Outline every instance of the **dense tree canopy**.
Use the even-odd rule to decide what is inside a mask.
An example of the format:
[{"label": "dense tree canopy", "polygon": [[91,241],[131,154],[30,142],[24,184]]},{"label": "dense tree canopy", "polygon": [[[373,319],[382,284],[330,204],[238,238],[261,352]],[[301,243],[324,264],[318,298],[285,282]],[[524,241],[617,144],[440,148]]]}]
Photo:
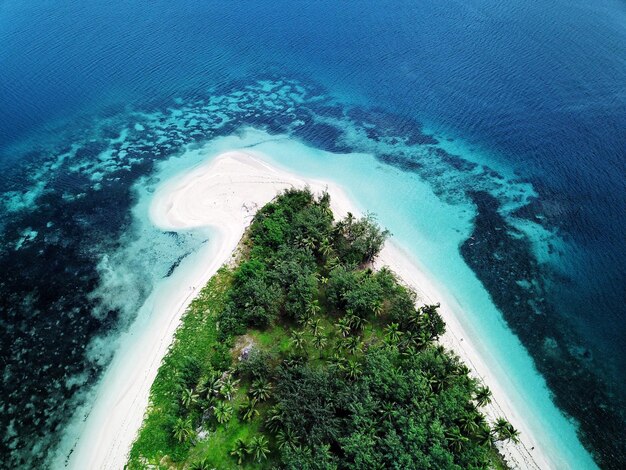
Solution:
[{"label": "dense tree canopy", "polygon": [[[436,305],[416,306],[415,294],[399,283],[390,269],[372,270],[370,264],[382,247],[389,232],[380,229],[371,215],[358,219],[351,214],[335,223],[327,193],[317,198],[308,190],[287,190],[258,212],[247,234],[238,267],[220,274],[227,281],[213,300],[190,312],[153,386],[150,413],[131,454],[130,468],[140,468],[148,463],[206,465],[218,468],[245,466],[303,469],[341,469],[413,468],[452,469],[493,467],[497,460],[492,443],[497,439],[517,439],[517,431],[503,419],[493,431],[477,407],[489,402],[490,392],[468,376],[468,369],[456,357],[434,342],[446,329]],[[199,324],[195,333],[186,333],[187,322]],[[197,344],[198,331],[206,332],[206,342]],[[185,344],[196,341],[196,348],[185,348]]]}]

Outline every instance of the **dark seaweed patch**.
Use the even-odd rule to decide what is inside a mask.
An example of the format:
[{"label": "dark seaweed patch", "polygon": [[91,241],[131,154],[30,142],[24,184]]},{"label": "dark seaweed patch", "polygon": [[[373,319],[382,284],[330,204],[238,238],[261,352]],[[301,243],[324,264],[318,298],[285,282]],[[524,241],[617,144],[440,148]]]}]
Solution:
[{"label": "dark seaweed patch", "polygon": [[327,124],[311,122],[307,122],[305,125],[297,127],[293,132],[295,136],[301,139],[305,142],[315,147],[331,152],[338,153],[350,151],[350,148],[340,143],[340,140],[342,136],[342,131],[336,127]]},{"label": "dark seaweed patch", "polygon": [[178,257],[175,262],[171,265],[167,272],[163,277],[165,278],[169,277],[173,274],[175,270],[185,258],[191,254],[192,253],[188,252]]},{"label": "dark seaweed patch", "polygon": [[390,113],[380,109],[367,109],[360,107],[354,107],[349,110],[347,114],[356,124],[365,128],[372,139],[377,141],[390,136],[402,137],[406,145],[436,145],[438,142],[434,137],[423,132],[421,124],[410,118]]},{"label": "dark seaweed patch", "polygon": [[[619,436],[626,427],[623,404],[615,403],[617,399],[611,386],[589,370],[593,367],[591,354],[587,349],[577,347],[576,335],[566,328],[566,323],[559,321],[556,311],[545,299],[540,274],[541,269],[534,260],[530,244],[527,239],[517,236],[516,231],[498,212],[499,202],[492,196],[484,192],[468,192],[478,209],[472,236],[461,245],[461,253],[468,264],[476,273],[489,292],[495,304],[502,312],[509,326],[518,336],[534,358],[537,367],[554,393],[554,399],[558,407],[574,417],[579,417],[581,440],[592,449],[599,465],[604,468],[623,469],[626,465],[626,441],[619,438],[609,439],[605,436]],[[520,279],[534,280],[533,284],[520,285]]]},{"label": "dark seaweed patch", "polygon": [[399,154],[382,154],[377,156],[377,158],[384,163],[397,167],[405,171],[417,172],[423,168],[423,164],[419,162],[406,157],[406,156]]},{"label": "dark seaweed patch", "polygon": [[453,168],[459,171],[468,172],[472,171],[479,166],[475,163],[474,163],[455,155],[453,155],[440,148],[433,148],[432,152],[436,155],[445,163],[449,165]]}]

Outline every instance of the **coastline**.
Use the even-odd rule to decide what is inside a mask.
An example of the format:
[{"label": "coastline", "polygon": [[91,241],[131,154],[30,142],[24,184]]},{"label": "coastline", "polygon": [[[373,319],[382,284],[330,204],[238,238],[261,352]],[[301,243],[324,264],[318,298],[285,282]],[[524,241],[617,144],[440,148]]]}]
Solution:
[{"label": "coastline", "polygon": [[[137,337],[137,341],[123,343],[125,347],[117,353],[104,378],[109,385],[100,389],[94,408],[86,420],[85,429],[70,459],[70,468],[123,468],[129,451],[142,421],[152,383],[182,315],[196,293],[231,256],[256,210],[268,202],[283,188],[308,186],[316,193],[327,190],[331,196],[331,206],[338,219],[350,212],[359,215],[359,211],[340,186],[299,176],[266,163],[258,153],[246,150],[226,152],[159,185],[150,205],[150,220],[162,230],[179,230],[211,227],[214,237],[207,248],[198,253],[195,262],[201,269],[195,270],[192,285],[176,285],[175,279],[169,291],[152,296],[149,307],[153,311],[148,324],[134,325],[127,334]],[[498,447],[512,468],[560,468],[559,463],[533,434],[533,426],[525,418],[524,410],[517,408],[501,385],[490,372],[490,359],[479,352],[479,339],[464,329],[458,319],[463,310],[451,295],[442,295],[442,290],[429,277],[416,259],[391,238],[374,264],[378,267],[385,265],[398,274],[402,281],[414,289],[422,302],[441,302],[440,311],[447,324],[447,332],[440,342],[461,357],[471,370],[473,376],[480,377],[493,391],[493,402],[483,410],[490,420],[504,416],[521,432],[520,444],[504,443]]]}]

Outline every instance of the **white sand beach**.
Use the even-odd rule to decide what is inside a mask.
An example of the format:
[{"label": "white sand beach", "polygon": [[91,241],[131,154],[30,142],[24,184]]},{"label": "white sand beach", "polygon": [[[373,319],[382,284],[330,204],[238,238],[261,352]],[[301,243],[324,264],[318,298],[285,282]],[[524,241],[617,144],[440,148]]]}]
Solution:
[{"label": "white sand beach", "polygon": [[[358,216],[359,212],[338,184],[304,178],[266,163],[260,154],[247,150],[226,152],[160,185],[155,192],[150,209],[150,217],[155,225],[164,230],[211,227],[214,234],[209,245],[197,255],[197,267],[192,284],[173,285],[167,291],[154,293],[149,306],[152,310],[149,322],[132,328],[129,334],[135,335],[135,341],[125,342],[103,379],[109,383],[97,397],[95,407],[87,418],[84,431],[70,458],[69,467],[79,469],[122,469],[142,421],[148,401],[149,390],[181,317],[194,295],[231,256],[256,210],[272,199],[281,189],[308,186],[316,193],[326,190],[330,193],[332,208],[337,218],[342,217],[349,211]],[[415,258],[391,238],[376,261],[377,266],[389,266],[401,279],[418,293],[421,303],[441,303],[440,311],[447,324],[447,332],[441,342],[457,353],[470,368],[474,376],[481,378],[493,391],[493,402],[484,410],[490,420],[504,416],[521,432],[521,443],[502,443],[501,449],[511,467],[539,469],[562,468],[563,464],[555,459],[540,439],[534,439],[533,430],[537,423],[530,422],[522,407],[509,396],[506,389],[492,373],[492,365],[500,359],[481,352],[480,339],[464,329],[458,320],[463,314],[462,306],[430,277]]]}]

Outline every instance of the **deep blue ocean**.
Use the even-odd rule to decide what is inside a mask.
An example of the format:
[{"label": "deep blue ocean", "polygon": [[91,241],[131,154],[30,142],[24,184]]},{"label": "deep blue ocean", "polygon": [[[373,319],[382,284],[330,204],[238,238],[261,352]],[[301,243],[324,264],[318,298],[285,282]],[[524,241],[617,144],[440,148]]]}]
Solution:
[{"label": "deep blue ocean", "polygon": [[[103,255],[123,246],[134,199],[132,184],[152,172],[154,164],[189,147],[252,125],[271,133],[288,133],[310,145],[334,152],[369,151],[382,141],[391,150],[374,154],[382,163],[419,175],[442,199],[471,201],[476,212],[471,238],[459,246],[460,253],[487,290],[510,328],[517,334],[548,383],[557,406],[578,423],[581,440],[602,468],[626,468],[626,193],[626,4],[622,1],[540,0],[390,1],[354,2],[138,0],[134,1],[0,0],[0,311],[2,383],[0,390],[1,450],[4,468],[39,468],[46,465],[74,408],[82,401],[111,357],[93,342],[127,327],[150,288],[151,277],[135,279],[130,302],[109,302],[100,291]],[[515,208],[515,194],[507,193],[510,182],[532,185],[535,195]],[[200,241],[178,237],[170,242],[184,252],[192,252]],[[289,104],[271,90],[276,83],[292,87]]]}]

